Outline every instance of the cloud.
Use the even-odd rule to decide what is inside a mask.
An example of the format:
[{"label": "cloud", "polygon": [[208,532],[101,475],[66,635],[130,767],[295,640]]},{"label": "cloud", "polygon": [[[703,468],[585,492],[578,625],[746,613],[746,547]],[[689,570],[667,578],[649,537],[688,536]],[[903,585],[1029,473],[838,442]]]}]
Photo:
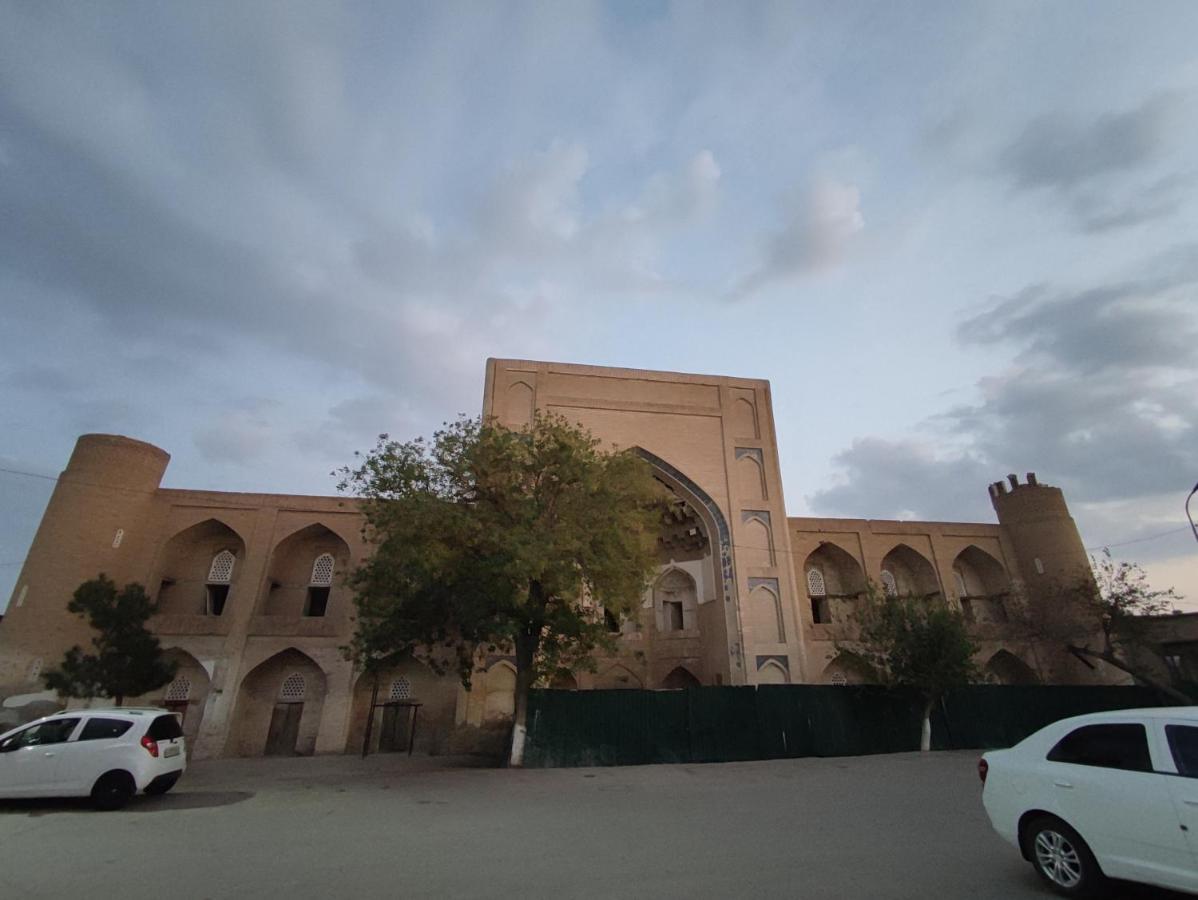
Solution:
[{"label": "cloud", "polygon": [[1093,234],[1126,228],[1169,217],[1178,211],[1193,177],[1179,171],[1156,172],[1166,161],[1193,106],[1188,97],[1174,93],[1157,93],[1132,109],[1100,115],[1088,121],[1063,111],[1042,115],[1029,122],[1015,139],[998,152],[997,171],[1017,191],[1046,191],[1061,203],[1080,231]]},{"label": "cloud", "polygon": [[1158,94],[1131,110],[1104,114],[1086,122],[1062,112],[1039,116],[1027,124],[1020,135],[1003,150],[999,158],[999,167],[1017,189],[1070,188],[1101,177],[1134,171],[1159,158],[1181,118],[1182,102],[1175,94]]},{"label": "cloud", "polygon": [[[1100,504],[1129,504],[1133,508],[1158,498],[1183,496],[1198,471],[1198,310],[1192,299],[1198,290],[1198,248],[1188,246],[1145,262],[1139,277],[1074,290],[1038,285],[992,303],[960,324],[957,338],[965,345],[1004,345],[1016,352],[1012,365],[979,380],[977,401],[957,406],[920,424],[920,440],[863,438],[834,458],[842,473],[842,484],[812,495],[810,505],[823,514],[858,514],[864,509],[925,510],[979,509],[978,501],[954,493],[959,483],[982,498],[981,486],[1009,472],[1037,471],[1047,481],[1062,487],[1082,520],[1109,541],[1118,529],[1097,511]],[[1139,531],[1160,527],[1161,521],[1148,516]],[[931,446],[965,448],[932,453]],[[1127,516],[1126,531],[1133,531],[1132,517]]]},{"label": "cloud", "polygon": [[764,241],[760,251],[761,260],[753,270],[739,281],[730,293],[731,299],[741,299],[771,284],[792,279],[804,273],[832,267],[841,261],[853,240],[866,226],[860,207],[860,189],[855,185],[827,179],[819,181],[788,210],[783,227]]}]

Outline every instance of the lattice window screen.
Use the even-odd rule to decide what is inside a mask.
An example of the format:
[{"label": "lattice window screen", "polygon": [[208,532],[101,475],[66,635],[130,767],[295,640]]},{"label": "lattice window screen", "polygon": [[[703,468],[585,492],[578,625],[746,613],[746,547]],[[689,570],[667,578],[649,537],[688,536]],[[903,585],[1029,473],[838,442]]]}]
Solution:
[{"label": "lattice window screen", "polygon": [[190,680],[186,677],[180,676],[173,681],[168,687],[164,699],[165,702],[183,702],[189,699],[191,684]]},{"label": "lattice window screen", "polygon": [[410,681],[405,677],[402,676],[392,681],[390,689],[389,698],[392,701],[405,701],[412,699],[412,689]]},{"label": "lattice window screen", "polygon": [[282,684],[279,695],[280,700],[287,701],[301,701],[305,699],[306,693],[306,685],[305,680],[302,674],[296,672],[287,676]]},{"label": "lattice window screen", "polygon": [[826,596],[826,589],[825,580],[822,572],[818,569],[812,568],[807,571],[807,585],[809,597],[821,597]]},{"label": "lattice window screen", "polygon": [[834,672],[832,675],[830,680],[832,685],[837,686],[845,686],[847,683],[847,677],[841,672]]},{"label": "lattice window screen", "polygon": [[331,586],[334,572],[334,559],[332,553],[324,553],[317,557],[313,564],[310,585],[314,587],[324,587]]},{"label": "lattice window screen", "polygon": [[888,570],[881,571],[881,582],[885,596],[894,598],[898,596],[898,587],[894,574]]},{"label": "lattice window screen", "polygon": [[207,581],[211,584],[230,584],[235,562],[235,555],[230,550],[224,550],[215,555],[212,561]]}]

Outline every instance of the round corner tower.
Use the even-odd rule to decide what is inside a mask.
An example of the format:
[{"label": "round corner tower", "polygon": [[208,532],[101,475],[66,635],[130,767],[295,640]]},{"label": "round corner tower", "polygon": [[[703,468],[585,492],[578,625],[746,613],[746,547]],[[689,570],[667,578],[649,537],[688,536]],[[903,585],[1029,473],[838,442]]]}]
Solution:
[{"label": "round corner tower", "polygon": [[1039,483],[1034,473],[1028,473],[1026,483],[1020,485],[1017,474],[1008,475],[1008,483],[1001,481],[990,484],[989,493],[1000,524],[1013,547],[1024,584],[1031,598],[1040,598],[1050,586],[1091,577],[1090,562],[1060,488]]},{"label": "round corner tower", "polygon": [[155,496],[170,458],[168,453],[150,444],[117,435],[90,434],[79,437],[65,470],[60,474],[21,571],[0,628],[0,685],[28,681],[33,688],[38,670],[56,665],[67,648],[77,643],[87,647],[92,636],[86,622],[65,608],[78,585],[102,572],[120,585],[144,579],[153,549]]}]

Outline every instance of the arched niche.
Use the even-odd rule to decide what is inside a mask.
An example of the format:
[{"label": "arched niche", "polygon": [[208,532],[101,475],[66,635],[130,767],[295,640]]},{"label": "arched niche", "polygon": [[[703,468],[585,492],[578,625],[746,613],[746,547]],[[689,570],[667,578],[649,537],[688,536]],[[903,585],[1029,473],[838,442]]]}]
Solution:
[{"label": "arched niche", "polygon": [[1041,680],[1034,670],[1016,655],[1004,649],[998,651],[989,659],[984,668],[987,675],[993,680],[1000,684],[1011,685],[1028,685],[1039,684]]},{"label": "arched niche", "polygon": [[758,669],[757,678],[758,685],[771,685],[775,684],[782,685],[789,683],[789,677],[786,670],[780,663],[775,660],[769,660]]},{"label": "arched niche", "polygon": [[275,654],[257,665],[246,674],[239,686],[230,734],[231,745],[235,754],[241,756],[282,755],[313,755],[315,749],[327,684],[326,676],[320,666],[308,655],[293,647]]},{"label": "arched niche", "polygon": [[765,477],[760,450],[743,448],[737,450],[735,466],[737,493],[742,502],[751,502],[762,501],[766,499]]},{"label": "arched niche", "polygon": [[661,689],[668,690],[676,690],[701,687],[701,681],[684,666],[677,666],[668,673],[661,683]]},{"label": "arched niche", "polygon": [[962,612],[967,620],[982,623],[991,622],[1002,623],[1008,620],[1005,601],[1009,586],[1009,579],[1003,566],[992,556],[974,545],[970,545],[959,553],[953,563],[954,586]]},{"label": "arched niche", "polygon": [[246,556],[245,542],[237,532],[224,522],[212,517],[180,531],[167,541],[160,555],[158,567],[158,613],[162,615],[189,615],[222,614],[232,601],[237,603],[241,594],[240,581]]},{"label": "arched niche", "polygon": [[507,427],[519,429],[529,426],[534,418],[534,391],[530,384],[523,381],[515,381],[507,389],[504,401],[504,423]]},{"label": "arched niche", "polygon": [[773,644],[786,642],[779,594],[776,588],[766,582],[773,579],[762,579],[760,583],[751,586],[749,594],[747,627],[751,630],[754,642]]},{"label": "arched niche", "polygon": [[[322,616],[339,611],[343,597],[343,578],[349,568],[350,554],[347,542],[322,523],[314,523],[292,533],[278,543],[272,552],[268,568],[268,581],[258,609],[259,615],[278,616]],[[332,559],[331,573],[323,565],[330,555]]]},{"label": "arched niche", "polygon": [[821,674],[819,683],[826,684],[859,684],[876,683],[878,679],[872,668],[863,660],[854,654],[847,652],[842,652],[829,662]]},{"label": "arched niche", "polygon": [[759,431],[756,410],[754,403],[745,397],[738,397],[733,400],[730,418],[732,433],[734,437],[751,438],[759,438]]},{"label": "arched niche", "polygon": [[899,596],[930,597],[940,592],[940,586],[934,568],[928,559],[905,543],[899,543],[882,560],[882,571],[891,573]]},{"label": "arched niche", "polygon": [[776,565],[776,560],[771,526],[763,516],[746,512],[741,531],[742,537],[739,556],[741,565],[747,568],[767,568]]}]

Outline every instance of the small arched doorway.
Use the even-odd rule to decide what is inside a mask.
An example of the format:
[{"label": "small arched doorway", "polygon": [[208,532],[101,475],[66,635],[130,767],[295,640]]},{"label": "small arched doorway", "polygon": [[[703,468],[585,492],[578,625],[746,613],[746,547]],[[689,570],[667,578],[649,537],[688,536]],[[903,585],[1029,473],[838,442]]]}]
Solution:
[{"label": "small arched doorway", "polygon": [[677,690],[701,687],[701,682],[688,669],[682,666],[677,666],[664,678],[660,689],[669,690]]}]

